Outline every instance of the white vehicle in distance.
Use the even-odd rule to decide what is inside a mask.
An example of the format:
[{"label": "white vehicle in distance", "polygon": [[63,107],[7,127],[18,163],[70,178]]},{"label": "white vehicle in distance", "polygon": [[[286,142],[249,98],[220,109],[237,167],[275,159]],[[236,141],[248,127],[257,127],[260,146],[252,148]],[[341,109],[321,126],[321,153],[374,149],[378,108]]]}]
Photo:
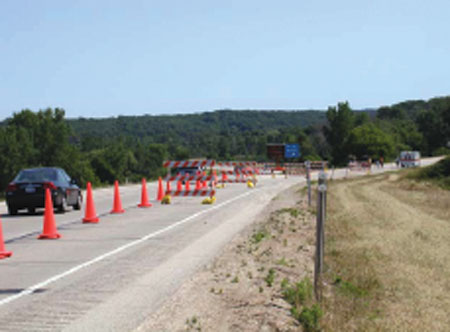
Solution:
[{"label": "white vehicle in distance", "polygon": [[399,161],[399,166],[403,168],[414,167],[419,167],[421,162],[421,156],[419,151],[402,151],[400,152]]}]

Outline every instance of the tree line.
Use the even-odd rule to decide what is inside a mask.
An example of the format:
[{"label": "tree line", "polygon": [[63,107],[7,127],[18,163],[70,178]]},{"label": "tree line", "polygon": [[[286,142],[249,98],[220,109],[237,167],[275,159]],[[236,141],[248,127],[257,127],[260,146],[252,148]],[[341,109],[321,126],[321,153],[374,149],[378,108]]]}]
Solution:
[{"label": "tree line", "polygon": [[83,185],[88,181],[98,184],[111,183],[115,180],[124,181],[138,181],[143,177],[153,179],[165,173],[161,165],[164,159],[210,158],[221,160],[248,160],[267,161],[266,144],[271,143],[300,143],[302,155],[297,161],[326,159],[335,165],[345,165],[349,159],[378,158],[392,159],[402,150],[419,150],[425,155],[449,153],[448,145],[450,140],[450,96],[423,101],[410,101],[369,111],[354,111],[346,101],[324,111],[275,111],[225,110],[195,114],[163,116],[125,116],[103,119],[65,119],[65,110],[58,108],[41,110],[35,113],[27,109],[16,113],[0,125],[0,185],[3,189],[21,168],[41,166],[60,166]]},{"label": "tree line", "polygon": [[334,165],[344,165],[348,162],[349,158],[362,159],[370,158],[375,159],[383,158],[389,160],[398,156],[399,151],[406,150],[416,150],[421,152],[424,156],[449,154],[450,148],[450,97],[441,97],[424,101],[420,100],[403,102],[389,107],[385,106],[378,109],[374,119],[370,119],[362,113],[353,112],[347,102],[339,103],[337,107],[330,107],[327,112],[328,124],[324,126],[323,130],[330,148],[329,158]]}]

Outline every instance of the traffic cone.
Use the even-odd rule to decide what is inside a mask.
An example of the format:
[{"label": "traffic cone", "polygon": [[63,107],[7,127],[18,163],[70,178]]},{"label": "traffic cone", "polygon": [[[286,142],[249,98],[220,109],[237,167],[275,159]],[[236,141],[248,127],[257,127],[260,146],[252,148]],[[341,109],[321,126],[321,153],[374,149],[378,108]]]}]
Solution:
[{"label": "traffic cone", "polygon": [[115,214],[124,213],[125,211],[122,207],[119,190],[119,185],[117,179],[114,184],[114,197],[113,208],[110,213],[111,213]]},{"label": "traffic cone", "polygon": [[185,185],[185,189],[187,192],[190,191],[190,182],[188,181],[186,181]]},{"label": "traffic cone", "polygon": [[96,214],[95,206],[93,198],[91,183],[89,182],[88,181],[86,190],[87,192],[86,203],[85,218],[83,218],[83,223],[98,223],[99,219]]},{"label": "traffic cone", "polygon": [[0,221],[0,259],[3,259],[11,256],[12,254],[12,252],[9,252],[5,250],[3,235],[1,220]]},{"label": "traffic cone", "polygon": [[171,185],[170,181],[167,181],[166,186],[166,194],[171,191]]},{"label": "traffic cone", "polygon": [[196,183],[195,190],[200,190],[201,189],[200,180],[197,180]]},{"label": "traffic cone", "polygon": [[57,239],[61,237],[61,235],[57,233],[56,224],[54,216],[54,212],[51,194],[49,188],[46,189],[45,205],[45,209],[43,225],[43,233],[37,237],[40,239]]},{"label": "traffic cone", "polygon": [[206,188],[207,186],[207,182],[205,179],[202,183],[202,188]]},{"label": "traffic cone", "polygon": [[182,182],[179,180],[178,179],[177,186],[177,191],[182,191]]},{"label": "traffic cone", "polygon": [[137,206],[143,208],[146,207],[150,207],[153,205],[149,202],[148,198],[146,184],[146,179],[144,178],[142,178],[142,184],[141,199],[141,203]]},{"label": "traffic cone", "polygon": [[226,182],[226,175],[223,171],[222,173],[222,177],[221,182],[224,183]]},{"label": "traffic cone", "polygon": [[217,185],[218,180],[217,175],[217,173],[215,169],[213,172],[213,179],[214,185]]},{"label": "traffic cone", "polygon": [[160,201],[163,199],[164,195],[163,187],[162,182],[162,180],[160,176],[158,180],[158,185],[157,200]]}]

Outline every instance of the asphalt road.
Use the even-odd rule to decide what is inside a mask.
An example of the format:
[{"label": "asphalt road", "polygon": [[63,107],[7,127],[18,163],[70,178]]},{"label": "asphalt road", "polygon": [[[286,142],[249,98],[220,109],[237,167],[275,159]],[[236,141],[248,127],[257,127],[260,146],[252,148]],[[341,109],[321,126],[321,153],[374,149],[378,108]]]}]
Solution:
[{"label": "asphalt road", "polygon": [[[243,184],[228,184],[226,188],[217,190],[217,202],[213,205],[200,205],[202,197],[173,198],[173,204],[164,206],[152,200],[153,207],[146,209],[137,208],[140,197],[140,185],[130,185],[121,187],[120,191],[125,214],[110,215],[113,199],[113,188],[104,188],[93,191],[97,212],[100,217],[100,224],[82,224],[83,211],[71,211],[65,214],[55,214],[59,232],[63,238],[56,240],[36,240],[42,229],[42,215],[31,216],[24,213],[13,217],[7,216],[4,204],[0,205],[6,249],[14,252],[12,258],[0,260],[0,331],[131,331],[153,312],[191,275],[202,266],[211,260],[234,235],[251,223],[267,203],[281,191],[295,184],[304,183],[304,177],[296,176],[285,179],[281,175],[274,179],[269,176],[262,176],[255,189],[249,189]],[[362,172],[347,173],[344,169],[328,173],[335,178],[366,174]],[[148,183],[149,198],[156,197],[156,183]],[[384,170],[395,169],[393,165],[387,164]],[[437,159],[431,159],[423,163],[428,164]]]}]

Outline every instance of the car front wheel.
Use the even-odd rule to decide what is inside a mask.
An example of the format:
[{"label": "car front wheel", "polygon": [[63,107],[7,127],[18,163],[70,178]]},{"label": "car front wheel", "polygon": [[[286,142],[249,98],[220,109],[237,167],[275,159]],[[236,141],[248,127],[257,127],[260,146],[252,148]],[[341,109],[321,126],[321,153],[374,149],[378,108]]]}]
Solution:
[{"label": "car front wheel", "polygon": [[66,212],[68,208],[67,201],[66,197],[63,196],[61,200],[61,204],[57,207],[59,213],[64,213]]},{"label": "car front wheel", "polygon": [[80,194],[79,194],[77,198],[77,201],[75,205],[73,205],[73,208],[76,210],[80,210],[82,205],[82,198]]},{"label": "car front wheel", "polygon": [[19,210],[15,207],[13,206],[9,206],[8,204],[8,213],[11,215],[17,215],[18,211]]}]

